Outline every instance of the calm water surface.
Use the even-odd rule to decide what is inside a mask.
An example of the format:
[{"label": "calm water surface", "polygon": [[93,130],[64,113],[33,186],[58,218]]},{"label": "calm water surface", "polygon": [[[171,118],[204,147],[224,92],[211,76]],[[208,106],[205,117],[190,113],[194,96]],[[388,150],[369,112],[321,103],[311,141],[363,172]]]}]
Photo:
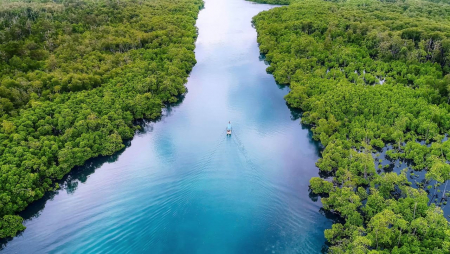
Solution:
[{"label": "calm water surface", "polygon": [[[266,65],[260,58],[256,40],[256,32],[251,25],[251,18],[260,12],[274,7],[237,0],[206,0],[205,9],[201,11],[197,23],[199,30],[196,51],[197,64],[192,72],[187,85],[189,91],[182,103],[167,110],[161,121],[149,125],[130,142],[129,147],[114,156],[90,160],[86,166],[75,170],[66,178],[63,189],[34,204],[25,213],[27,229],[19,236],[6,243],[3,253],[320,253],[325,241],[322,230],[331,227],[331,221],[320,211],[321,203],[308,195],[308,180],[319,172],[314,165],[319,155],[318,145],[311,140],[309,131],[301,126],[282,98],[289,90],[277,86],[272,76],[265,73]],[[234,129],[232,137],[225,137],[225,126],[230,119]]]}]

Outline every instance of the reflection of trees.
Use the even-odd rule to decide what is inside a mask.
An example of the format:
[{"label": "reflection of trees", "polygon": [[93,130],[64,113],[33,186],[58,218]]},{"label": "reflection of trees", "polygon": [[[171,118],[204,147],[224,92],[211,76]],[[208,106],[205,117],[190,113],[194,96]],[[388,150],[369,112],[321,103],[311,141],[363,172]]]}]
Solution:
[{"label": "reflection of trees", "polygon": [[[73,194],[77,189],[79,182],[84,183],[87,181],[89,175],[93,174],[95,170],[101,167],[105,163],[112,163],[118,160],[119,156],[125,151],[125,149],[131,145],[131,139],[124,142],[125,147],[121,150],[110,156],[102,156],[95,158],[90,159],[82,166],[76,167],[61,180],[57,182],[59,184],[60,188],[54,191],[50,191],[45,194],[44,197],[30,204],[25,210],[20,213],[20,216],[24,218],[24,220],[31,220],[40,216],[41,212],[45,207],[48,200],[52,200],[59,192],[65,190],[69,194]],[[12,238],[6,238],[4,239],[0,239],[0,250],[2,250]],[[22,235],[22,232],[17,235],[18,236]]]},{"label": "reflection of trees", "polygon": [[290,109],[291,115],[291,120],[296,121],[294,120],[298,120],[300,119],[302,115],[302,111],[296,108],[294,108],[290,107],[288,103],[286,103],[287,107]]},{"label": "reflection of trees", "polygon": [[[74,168],[58,182],[59,186],[58,190],[46,192],[42,198],[30,204],[25,210],[20,213],[20,216],[24,218],[24,220],[31,220],[39,217],[48,200],[52,200],[60,191],[64,190],[69,194],[74,194],[76,191],[80,182],[85,183],[90,175],[94,173],[96,169],[100,168],[103,164],[116,162],[121,154],[125,151],[125,149],[131,146],[131,139],[124,141],[124,148],[110,156],[101,156],[87,160],[83,166],[79,166]],[[134,124],[142,127],[135,133],[139,135],[145,134],[153,131],[153,124],[171,115],[174,109],[180,106],[186,96],[183,94],[178,97],[178,102],[167,104],[163,111],[162,116],[157,119],[151,120],[140,119],[135,121]],[[12,238],[0,239],[0,250],[2,250]],[[30,191],[27,189],[19,189],[16,191]],[[17,236],[23,235],[21,231]]]},{"label": "reflection of trees", "polygon": [[310,145],[314,146],[315,152],[320,155],[324,148],[322,144],[314,139],[313,137],[313,133],[311,130],[311,126],[301,123],[301,118],[303,113],[300,109],[291,107],[287,102],[286,105],[289,109],[291,114],[291,120],[294,121],[299,121],[302,129],[307,129],[308,131],[308,140]]},{"label": "reflection of trees", "polygon": [[148,133],[153,131],[153,123],[158,122],[166,117],[167,117],[171,116],[174,111],[174,109],[178,108],[184,100],[186,95],[187,94],[184,94],[177,96],[177,102],[168,104],[165,105],[165,108],[163,108],[161,116],[153,120],[139,119],[134,121],[134,124],[140,127],[141,128],[137,130],[136,134],[141,135]]},{"label": "reflection of trees", "polygon": [[310,190],[309,191],[308,195],[310,199],[314,202],[317,202],[319,200],[319,196],[320,195],[316,194]]},{"label": "reflection of trees", "polygon": [[[345,222],[345,220],[340,216],[339,215],[328,210],[326,210],[322,208],[320,208],[319,211],[319,213],[326,217],[328,220],[332,221],[333,224],[338,223],[344,224]],[[321,253],[328,253],[328,248],[332,245],[327,241],[322,245],[321,249]],[[313,195],[315,195],[314,193]]]}]

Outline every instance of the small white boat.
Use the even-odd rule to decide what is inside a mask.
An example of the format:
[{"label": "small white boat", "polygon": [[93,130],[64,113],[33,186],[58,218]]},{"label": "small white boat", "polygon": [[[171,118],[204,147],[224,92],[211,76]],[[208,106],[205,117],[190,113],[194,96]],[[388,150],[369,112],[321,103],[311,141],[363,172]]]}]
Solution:
[{"label": "small white boat", "polygon": [[231,129],[229,130],[227,130],[227,135],[231,135],[232,132]]}]

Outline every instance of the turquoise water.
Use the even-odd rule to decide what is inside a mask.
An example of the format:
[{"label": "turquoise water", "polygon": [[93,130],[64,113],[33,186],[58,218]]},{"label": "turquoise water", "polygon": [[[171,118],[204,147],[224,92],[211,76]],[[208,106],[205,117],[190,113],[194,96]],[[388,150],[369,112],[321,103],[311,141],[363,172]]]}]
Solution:
[{"label": "turquoise water", "polygon": [[[282,98],[289,90],[276,85],[272,76],[265,73],[266,64],[261,60],[256,41],[256,32],[251,25],[251,18],[258,13],[274,7],[238,0],[206,0],[205,9],[201,11],[197,23],[199,34],[196,50],[197,65],[193,69],[187,85],[189,92],[181,103],[166,110],[162,119],[155,123],[148,123],[143,131],[130,141],[127,148],[114,156],[90,160],[86,166],[74,170],[65,180],[62,189],[37,202],[24,212],[27,229],[20,235],[4,244],[4,253],[308,253],[320,253],[325,243],[323,230],[331,227],[331,221],[320,210],[320,201],[308,194],[308,180],[319,173],[315,163],[319,155],[319,145],[311,140],[309,130],[301,126],[296,113],[289,110]],[[233,126],[233,135],[226,138],[225,129],[229,120]]]}]

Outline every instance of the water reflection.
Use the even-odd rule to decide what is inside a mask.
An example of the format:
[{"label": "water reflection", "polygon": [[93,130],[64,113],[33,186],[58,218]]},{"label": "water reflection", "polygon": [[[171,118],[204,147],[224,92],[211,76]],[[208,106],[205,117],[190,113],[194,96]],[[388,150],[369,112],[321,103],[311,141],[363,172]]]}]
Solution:
[{"label": "water reflection", "polygon": [[[450,188],[446,188],[446,183],[435,185],[436,181],[427,180],[425,176],[428,170],[416,170],[412,168],[414,164],[412,160],[400,158],[396,159],[390,158],[387,154],[388,151],[398,151],[392,144],[386,144],[386,146],[376,151],[373,155],[375,162],[375,166],[379,174],[393,172],[399,174],[404,170],[406,170],[406,174],[411,185],[411,187],[424,190],[428,194],[429,202],[441,207],[448,221],[450,216],[450,207],[448,204],[448,198],[450,195]],[[416,141],[422,145],[430,147],[432,143],[427,143],[423,140]],[[448,137],[446,135],[441,142],[446,141]],[[405,142],[400,145],[404,146]]]},{"label": "water reflection", "polygon": [[[68,194],[74,194],[76,191],[79,183],[85,183],[88,179],[91,174],[95,173],[95,171],[106,163],[113,163],[117,161],[119,157],[131,144],[131,139],[124,142],[125,147],[119,151],[110,156],[100,156],[96,158],[89,159],[83,166],[79,166],[74,168],[66,175],[62,179],[56,182],[59,184],[59,188],[54,191],[50,191],[46,192],[42,198],[32,203],[23,211],[19,215],[23,218],[25,222],[30,221],[39,217],[44,209],[48,201],[53,200],[56,195],[60,194],[60,192],[65,192]],[[15,238],[8,237],[10,238],[0,239],[0,251],[6,246],[8,242]],[[21,232],[15,237],[20,237],[25,232]]]},{"label": "water reflection", "polygon": [[[117,161],[120,156],[131,144],[132,139],[123,141],[125,147],[112,155],[108,156],[101,156],[87,160],[83,166],[78,166],[73,169],[66,175],[62,179],[58,181],[59,186],[58,190],[46,192],[42,198],[32,203],[23,211],[19,215],[27,222],[39,217],[46,204],[49,200],[53,200],[54,197],[64,191],[68,194],[74,194],[76,191],[80,183],[85,183],[91,174],[95,173],[96,170],[100,168],[106,163],[113,163]],[[136,130],[136,135],[144,135],[153,131],[153,124],[164,119],[172,114],[176,108],[180,106],[185,98],[185,93],[179,97],[177,102],[166,105],[162,112],[161,116],[154,120],[139,119],[134,121],[134,125],[141,127]],[[4,249],[9,241],[13,240],[15,238],[9,237],[7,238],[0,239],[0,250]],[[22,236],[23,232],[19,232],[16,237]]]}]

